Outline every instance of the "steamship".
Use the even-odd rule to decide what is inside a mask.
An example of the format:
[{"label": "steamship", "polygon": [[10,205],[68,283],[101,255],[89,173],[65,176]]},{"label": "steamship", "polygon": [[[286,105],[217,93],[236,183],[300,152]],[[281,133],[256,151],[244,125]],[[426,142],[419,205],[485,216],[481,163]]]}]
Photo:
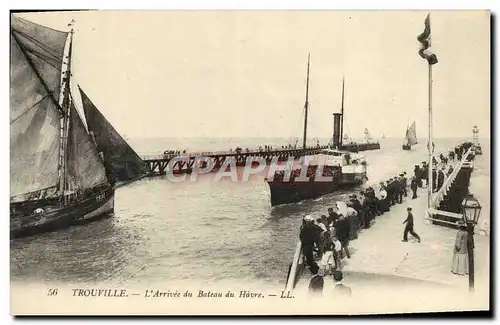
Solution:
[{"label": "steamship", "polygon": [[[342,113],[334,113],[334,132],[332,145],[332,149],[323,149],[319,154],[306,156],[302,157],[302,163],[296,169],[289,165],[279,166],[271,179],[265,179],[270,189],[271,205],[274,206],[285,204],[294,203],[307,199],[316,198],[326,194],[334,192],[341,189],[360,186],[366,182],[366,159],[361,155],[342,150],[341,127]],[[309,88],[309,79],[310,59],[308,59],[306,86],[306,96],[304,108],[305,112],[303,148],[306,148],[307,128],[307,120],[309,104],[308,98]],[[344,83],[343,81],[342,94],[342,107],[343,101]]]}]

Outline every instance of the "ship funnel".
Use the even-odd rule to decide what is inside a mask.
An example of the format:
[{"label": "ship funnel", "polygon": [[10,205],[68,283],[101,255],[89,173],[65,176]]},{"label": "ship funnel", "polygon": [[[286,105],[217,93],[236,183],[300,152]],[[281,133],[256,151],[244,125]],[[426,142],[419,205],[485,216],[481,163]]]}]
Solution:
[{"label": "ship funnel", "polygon": [[333,147],[335,148],[339,148],[341,143],[341,120],[342,114],[338,113],[335,113],[333,114],[334,118],[333,137]]}]

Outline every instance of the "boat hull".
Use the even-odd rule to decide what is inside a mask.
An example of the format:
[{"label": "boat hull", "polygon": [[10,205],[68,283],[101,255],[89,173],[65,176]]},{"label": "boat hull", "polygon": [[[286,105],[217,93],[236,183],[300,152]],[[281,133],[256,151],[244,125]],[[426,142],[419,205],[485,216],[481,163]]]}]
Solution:
[{"label": "boat hull", "polygon": [[343,179],[335,179],[329,182],[317,182],[313,181],[307,182],[294,182],[272,181],[267,181],[270,190],[271,202],[271,206],[275,206],[299,202],[303,200],[317,198],[327,194],[335,192],[339,190],[353,188],[361,186],[366,183],[366,175],[344,175]]},{"label": "boat hull", "polygon": [[19,216],[11,216],[10,227],[10,234],[11,238],[15,238],[31,236],[37,234],[67,228],[74,225],[80,225],[106,217],[112,216],[114,209],[114,189],[111,188],[104,191],[96,193],[87,197],[82,200],[72,203],[60,208],[51,209],[47,207],[47,211],[42,213]]}]

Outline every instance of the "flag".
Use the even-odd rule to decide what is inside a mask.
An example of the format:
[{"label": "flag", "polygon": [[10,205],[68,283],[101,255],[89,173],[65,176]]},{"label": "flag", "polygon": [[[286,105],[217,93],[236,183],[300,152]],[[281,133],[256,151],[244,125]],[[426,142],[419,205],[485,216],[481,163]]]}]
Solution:
[{"label": "flag", "polygon": [[438,63],[438,61],[437,56],[430,51],[429,48],[431,45],[431,36],[430,15],[428,14],[425,20],[425,28],[423,32],[417,37],[417,39],[420,43],[420,47],[419,54],[422,58],[426,59],[430,65],[432,65]]}]

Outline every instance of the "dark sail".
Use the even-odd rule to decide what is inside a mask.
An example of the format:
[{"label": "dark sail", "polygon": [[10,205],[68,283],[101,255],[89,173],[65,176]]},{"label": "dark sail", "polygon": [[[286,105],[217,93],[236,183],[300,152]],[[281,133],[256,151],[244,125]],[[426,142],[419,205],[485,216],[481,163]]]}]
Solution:
[{"label": "dark sail", "polygon": [[42,232],[55,230],[92,221],[103,216],[112,214],[114,210],[114,190],[107,178],[104,163],[87,131],[83,121],[75,107],[71,93],[71,63],[74,29],[69,33],[60,32],[28,21],[13,15],[11,21],[10,46],[10,144],[11,154],[10,175],[11,179],[10,214],[10,238],[33,235]]},{"label": "dark sail", "polygon": [[145,175],[149,172],[148,166],[144,162],[119,134],[100,112],[91,101],[81,88],[79,88],[81,95],[83,107],[88,129],[95,142],[99,152],[102,152],[106,169],[108,176],[118,182],[129,181]]},{"label": "dark sail", "polygon": [[102,159],[99,155],[95,146],[90,138],[80,117],[72,102],[70,108],[71,109],[68,133],[67,154],[67,188],[71,191],[75,189],[82,190],[89,189],[108,182]]},{"label": "dark sail", "polygon": [[68,34],[38,25],[12,15],[11,25],[10,76],[10,180],[11,202],[53,197],[57,195],[59,178],[58,164],[60,151],[60,109],[58,102],[61,78],[61,70],[66,40]]}]

